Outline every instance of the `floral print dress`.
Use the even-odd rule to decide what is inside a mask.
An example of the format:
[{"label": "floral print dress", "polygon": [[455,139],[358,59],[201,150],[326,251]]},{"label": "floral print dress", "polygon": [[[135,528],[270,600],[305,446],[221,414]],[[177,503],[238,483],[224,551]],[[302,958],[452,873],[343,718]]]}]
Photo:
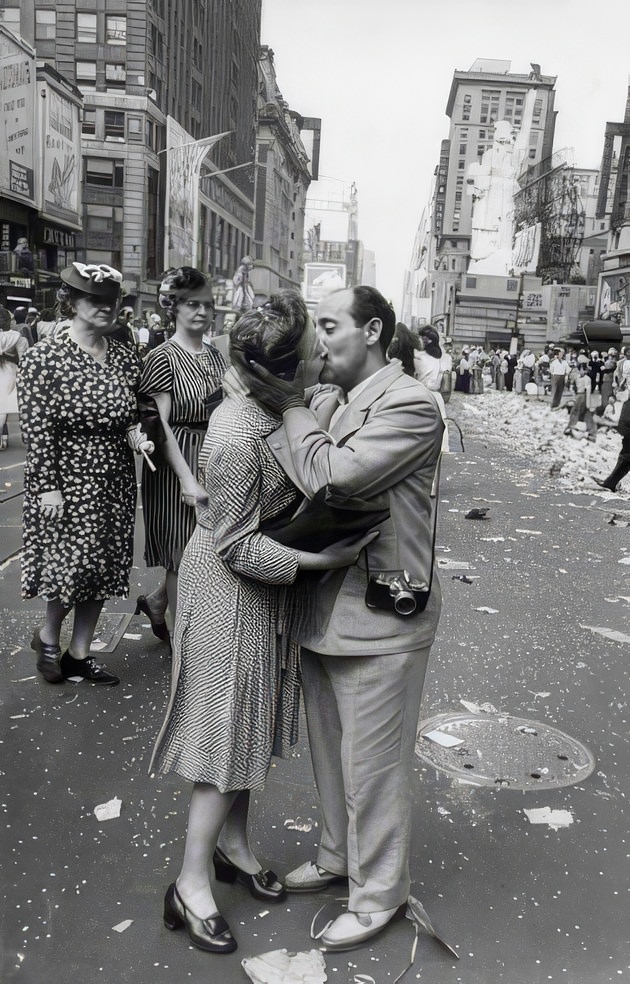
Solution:
[{"label": "floral print dress", "polygon": [[[38,596],[47,601],[57,600],[69,608],[77,602],[127,596],[133,553],[133,532],[136,497],[135,458],[126,441],[126,429],[137,421],[136,397],[141,366],[135,353],[110,338],[104,363],[97,362],[65,333],[50,342],[40,342],[28,351],[20,363],[17,382],[21,433],[27,445],[23,517],[22,596],[28,599]],[[43,516],[38,504],[40,494],[59,489],[65,506],[61,520]]]}]

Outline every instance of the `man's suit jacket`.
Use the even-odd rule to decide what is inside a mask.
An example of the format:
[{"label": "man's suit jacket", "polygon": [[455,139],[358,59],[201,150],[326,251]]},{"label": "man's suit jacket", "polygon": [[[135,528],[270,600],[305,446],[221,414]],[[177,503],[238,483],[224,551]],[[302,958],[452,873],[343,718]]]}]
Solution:
[{"label": "man's suit jacket", "polygon": [[[271,451],[294,483],[311,499],[320,489],[325,491],[326,500],[336,507],[371,510],[389,508],[391,517],[380,526],[380,536],[369,545],[356,566],[361,574],[350,568],[339,593],[348,593],[346,612],[354,611],[356,628],[347,632],[369,639],[366,619],[378,618],[380,637],[410,634],[412,620],[419,627],[423,614],[407,619],[381,612],[374,615],[364,606],[363,595],[367,580],[366,565],[371,573],[408,571],[412,578],[428,584],[431,579],[434,511],[437,506],[435,482],[444,426],[439,409],[432,393],[418,381],[403,373],[400,362],[395,360],[375,375],[335,421],[330,434],[320,429],[313,414],[307,409],[295,408],[285,413],[283,426],[266,439]],[[335,602],[324,584],[319,603],[328,607]],[[392,642],[388,651],[403,651]]]}]

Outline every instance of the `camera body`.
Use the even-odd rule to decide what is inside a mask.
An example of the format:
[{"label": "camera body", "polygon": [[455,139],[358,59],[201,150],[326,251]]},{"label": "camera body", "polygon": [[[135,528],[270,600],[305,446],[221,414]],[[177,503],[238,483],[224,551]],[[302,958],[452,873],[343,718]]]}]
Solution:
[{"label": "camera body", "polygon": [[423,611],[426,607],[430,594],[430,587],[425,583],[421,583],[413,579],[407,570],[390,573],[382,572],[376,575],[370,575],[365,597],[366,607],[389,611],[404,617],[408,617]]}]

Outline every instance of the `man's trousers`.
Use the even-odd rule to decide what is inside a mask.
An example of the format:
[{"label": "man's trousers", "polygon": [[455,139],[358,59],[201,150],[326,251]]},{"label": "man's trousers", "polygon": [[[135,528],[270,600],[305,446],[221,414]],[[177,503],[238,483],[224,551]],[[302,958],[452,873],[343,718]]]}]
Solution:
[{"label": "man's trousers", "polygon": [[410,889],[409,858],[414,751],[423,686],[430,648],[417,651],[390,655],[349,656],[323,655],[302,649],[302,673],[311,755],[321,805],[322,825],[317,864],[330,872],[349,876],[349,911],[372,912],[396,907],[405,901]]}]

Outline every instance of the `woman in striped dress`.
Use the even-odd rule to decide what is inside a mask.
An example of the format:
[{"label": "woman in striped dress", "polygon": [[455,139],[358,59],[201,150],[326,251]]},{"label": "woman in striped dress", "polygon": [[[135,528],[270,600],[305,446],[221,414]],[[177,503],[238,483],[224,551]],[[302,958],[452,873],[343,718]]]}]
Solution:
[{"label": "woman in striped dress", "polygon": [[156,744],[150,768],[161,774],[173,771],[194,783],[182,869],[164,897],[164,922],[169,929],[186,928],[194,945],[215,953],[232,952],[237,944],[216,907],[208,866],[212,858],[217,879],[244,883],[254,897],[269,902],[282,901],[286,890],[273,872],[262,870],[248,843],[247,824],[250,790],[263,787],[273,754],[279,754],[296,740],[299,689],[297,644],[293,641],[300,608],[300,588],[291,588],[300,572],[344,567],[354,562],[370,535],[350,544],[345,540],[319,553],[297,551],[262,534],[260,525],[292,513],[302,496],[274,459],[265,439],[281,425],[281,419],[258,405],[239,382],[238,361],[252,359],[271,371],[290,379],[311,342],[305,305],[297,291],[279,291],[263,309],[245,313],[231,332],[232,367],[225,378],[229,393],[212,417],[201,455],[201,472],[208,499],[185,551],[180,570],[178,608],[173,641],[172,691],[166,718]]},{"label": "woman in striped dress", "polygon": [[207,494],[198,481],[198,458],[212,410],[221,397],[221,382],[226,369],[225,359],[203,337],[214,317],[214,302],[208,281],[202,273],[192,267],[183,267],[166,273],[159,291],[159,303],[176,329],[169,341],[150,351],[144,362],[140,390],[155,399],[167,435],[155,473],[145,463],[142,479],[142,495],[145,530],[145,559],[148,567],[163,567],[166,573],[164,581],[154,592],[138,597],[136,612],[143,611],[149,618],[154,634],[165,641],[170,638],[164,615],[168,606],[174,620],[177,589],[177,573],[184,549],[196,523],[195,509],[207,500]]}]

